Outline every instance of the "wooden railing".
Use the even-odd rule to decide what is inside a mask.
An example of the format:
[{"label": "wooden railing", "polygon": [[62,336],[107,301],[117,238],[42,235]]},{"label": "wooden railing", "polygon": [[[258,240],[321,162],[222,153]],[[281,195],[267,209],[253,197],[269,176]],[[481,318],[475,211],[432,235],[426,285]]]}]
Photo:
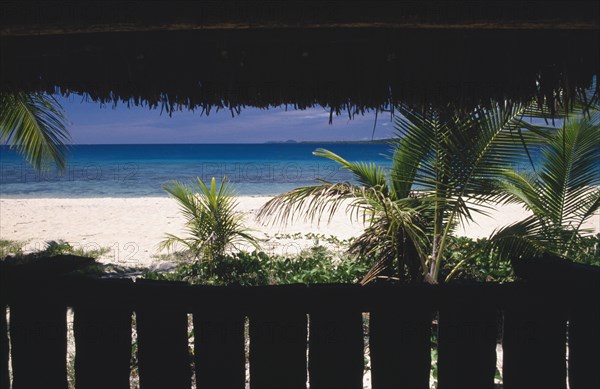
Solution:
[{"label": "wooden railing", "polygon": [[[77,388],[129,388],[132,347],[132,313],[135,312],[139,379],[141,388],[190,388],[192,380],[192,360],[197,387],[245,387],[247,365],[251,388],[306,387],[308,381],[311,388],[358,388],[363,386],[364,352],[363,312],[369,312],[368,328],[372,383],[373,388],[427,388],[430,380],[432,327],[438,334],[438,384],[440,388],[494,388],[498,333],[503,347],[503,379],[505,388],[566,387],[568,379],[571,388],[599,387],[600,357],[600,285],[597,268],[569,268],[569,272],[557,271],[542,282],[530,281],[510,284],[384,285],[363,286],[340,285],[241,287],[215,287],[124,279],[97,279],[56,274],[50,258],[43,265],[0,266],[2,308],[9,307],[9,323],[5,314],[1,315],[0,388],[67,388],[67,307],[74,308],[73,330],[75,342],[75,380]],[[188,313],[193,314],[194,356],[190,355],[188,344]],[[249,337],[249,364],[246,363],[245,337]],[[9,376],[9,353],[12,370],[12,383]],[[249,332],[245,333],[245,319],[249,321]]]}]

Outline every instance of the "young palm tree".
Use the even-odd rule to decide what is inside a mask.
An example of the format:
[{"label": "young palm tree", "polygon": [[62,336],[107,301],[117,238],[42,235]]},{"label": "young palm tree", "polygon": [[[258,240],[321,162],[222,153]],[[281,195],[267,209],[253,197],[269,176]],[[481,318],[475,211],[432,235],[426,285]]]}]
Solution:
[{"label": "young palm tree", "polygon": [[398,268],[399,277],[420,278],[424,267],[424,253],[415,253],[424,246],[418,243],[424,236],[422,219],[423,203],[416,197],[399,198],[384,169],[372,163],[350,162],[330,151],[323,149],[318,149],[312,154],[335,161],[343,168],[352,172],[358,184],[321,181],[320,185],[297,188],[274,198],[268,202],[259,210],[258,219],[270,219],[274,222],[293,222],[296,215],[303,215],[307,219],[321,221],[323,214],[329,214],[329,220],[340,206],[346,205],[346,212],[356,219],[361,218],[369,224],[364,233],[352,243],[349,249],[352,253],[378,258],[378,262],[371,273],[373,278],[384,270],[390,270],[395,261]]},{"label": "young palm tree", "polygon": [[229,185],[228,181],[224,178],[217,189],[216,178],[212,178],[209,188],[199,177],[196,182],[190,186],[177,181],[163,187],[171,197],[177,201],[186,220],[185,226],[189,236],[185,238],[178,237],[172,234],[167,234],[165,240],[161,243],[160,248],[173,249],[177,244],[181,244],[198,258],[210,261],[222,256],[226,251],[232,248],[237,244],[248,243],[258,249],[258,239],[252,236],[243,223],[243,215],[235,211],[237,204],[234,193]]},{"label": "young palm tree", "polygon": [[363,282],[367,282],[393,263],[397,264],[399,277],[437,282],[445,245],[458,222],[472,221],[472,213],[486,211],[473,206],[484,204],[493,188],[493,178],[501,171],[524,157],[523,144],[528,144],[544,132],[521,119],[533,113],[528,106],[503,102],[492,102],[488,108],[480,107],[468,113],[441,113],[430,110],[419,112],[404,106],[399,106],[395,123],[398,135],[394,150],[390,174],[373,164],[352,163],[329,151],[320,149],[313,154],[333,160],[354,174],[357,183],[335,183],[323,181],[318,185],[299,188],[275,197],[259,211],[258,218],[284,222],[293,221],[294,215],[301,214],[312,220],[320,221],[323,214],[332,215],[345,201],[351,215],[362,215],[367,227],[364,232],[350,247],[350,251],[379,259]]},{"label": "young palm tree", "polygon": [[549,139],[543,150],[543,156],[539,169],[528,173],[519,173],[512,171],[503,171],[501,180],[496,181],[502,193],[497,200],[506,203],[514,203],[522,205],[533,214],[524,220],[498,230],[491,239],[492,246],[498,250],[501,258],[529,257],[543,253],[549,253],[568,258],[577,258],[579,247],[578,242],[583,232],[582,225],[600,208],[600,111],[598,105],[588,113],[566,120],[562,129],[558,131]]},{"label": "young palm tree", "polygon": [[28,162],[32,164],[34,168],[40,170],[48,167],[48,162],[54,162],[61,171],[65,167],[66,143],[70,140],[66,125],[66,119],[59,103],[54,97],[41,93],[0,93],[0,143],[7,143],[23,154]]}]

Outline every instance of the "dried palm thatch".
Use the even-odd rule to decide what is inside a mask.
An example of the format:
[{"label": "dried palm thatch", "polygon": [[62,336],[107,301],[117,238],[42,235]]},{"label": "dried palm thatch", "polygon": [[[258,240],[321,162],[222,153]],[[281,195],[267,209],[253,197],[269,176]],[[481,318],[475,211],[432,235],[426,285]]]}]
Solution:
[{"label": "dried palm thatch", "polygon": [[406,28],[543,29],[551,28],[572,29],[583,29],[596,28],[600,17],[600,7],[597,3],[586,0],[492,0],[484,2],[469,0],[455,0],[451,2],[439,0],[401,1],[372,0],[354,1],[333,0],[313,1],[291,0],[285,2],[270,0],[210,0],[194,1],[178,0],[149,2],[142,0],[77,1],[73,0],[48,2],[44,0],[31,1],[23,0],[2,0],[2,23],[0,35],[32,35],[74,33],[208,29],[307,28]]},{"label": "dried palm thatch", "polygon": [[25,6],[4,7],[1,49],[0,90],[15,92],[39,91],[84,94],[87,99],[107,104],[147,105],[170,112],[183,109],[195,109],[207,114],[216,109],[228,109],[234,114],[247,106],[263,108],[286,105],[302,109],[318,105],[328,108],[332,116],[361,114],[368,110],[388,110],[399,102],[467,110],[491,99],[536,100],[552,112],[569,103],[578,90],[589,87],[599,72],[598,50],[600,23],[594,2],[584,2],[578,7],[557,2],[542,5],[535,2],[497,2],[485,7],[471,3],[446,5],[432,1],[402,3],[377,2],[368,4],[327,2],[312,8],[300,2],[287,3],[286,8],[276,2],[227,3],[208,2],[142,6],[135,2],[114,3],[112,8],[94,3],[87,8],[70,3],[62,13],[41,3]]}]

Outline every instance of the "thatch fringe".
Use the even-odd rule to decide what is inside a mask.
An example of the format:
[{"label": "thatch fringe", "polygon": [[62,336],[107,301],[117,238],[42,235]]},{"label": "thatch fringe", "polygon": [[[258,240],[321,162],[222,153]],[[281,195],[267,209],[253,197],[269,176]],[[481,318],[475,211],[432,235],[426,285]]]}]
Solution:
[{"label": "thatch fringe", "polygon": [[32,35],[75,33],[205,29],[260,28],[326,28],[337,27],[360,28],[483,28],[556,29],[597,28],[600,21],[600,7],[597,2],[586,0],[564,0],[542,1],[538,0],[438,1],[427,0],[413,1],[350,1],[334,0],[308,1],[241,0],[165,1],[116,0],[108,1],[2,1],[2,18],[1,35]]},{"label": "thatch fringe", "polygon": [[46,91],[64,94],[81,93],[91,100],[107,104],[145,105],[171,112],[184,109],[196,109],[207,115],[216,109],[230,109],[233,115],[248,105],[263,108],[286,105],[301,109],[318,105],[325,107],[334,115],[355,115],[370,110],[387,110],[400,101],[418,106],[430,105],[466,109],[492,99],[537,100],[551,111],[557,110],[583,88],[589,88],[599,73],[598,31],[447,30],[335,29],[299,30],[269,30],[162,32],[68,35],[3,38],[0,42],[2,57],[0,72],[0,91]]}]

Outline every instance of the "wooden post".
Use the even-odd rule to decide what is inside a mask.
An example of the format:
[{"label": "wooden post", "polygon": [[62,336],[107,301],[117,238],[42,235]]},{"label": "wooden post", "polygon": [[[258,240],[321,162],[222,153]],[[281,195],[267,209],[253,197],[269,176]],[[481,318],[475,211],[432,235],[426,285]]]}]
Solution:
[{"label": "wooden post", "polygon": [[586,299],[584,303],[577,304],[570,316],[568,329],[569,359],[568,366],[570,389],[588,388],[600,388],[600,375],[599,371],[600,361],[600,309],[597,299],[591,301]]},{"label": "wooden post", "polygon": [[597,298],[600,294],[600,280],[598,276],[600,272],[596,269],[596,278],[585,283],[580,278],[578,287],[571,285],[570,301],[572,305],[569,321],[569,382],[571,389],[586,388],[600,388],[600,375],[597,370],[600,365],[600,331],[600,303]]},{"label": "wooden post", "polygon": [[515,286],[515,293],[510,299],[504,312],[503,359],[503,373],[504,387],[508,389],[515,388],[566,388],[566,311],[558,296],[562,290],[554,285],[545,286],[540,284]]},{"label": "wooden post", "polygon": [[197,388],[245,388],[245,352],[244,319],[243,315],[226,315],[203,310],[195,310],[193,314],[194,332],[194,356]]},{"label": "wooden post", "polygon": [[251,388],[305,388],[307,380],[307,319],[306,314],[301,312],[296,313],[278,312],[253,314],[250,318],[250,380]]},{"label": "wooden post", "polygon": [[6,308],[7,308],[4,302],[0,302],[0,389],[10,389],[9,364],[9,344],[7,328],[6,313],[7,313]]},{"label": "wooden post", "polygon": [[74,334],[76,347],[75,366],[75,380],[77,388],[129,388],[131,353],[132,311],[128,301],[127,295],[131,295],[131,280],[101,280],[85,279],[83,283],[79,284],[79,297],[74,307]]},{"label": "wooden post", "polygon": [[331,310],[311,313],[309,317],[310,322],[309,339],[309,381],[311,389],[322,388],[363,388],[364,354],[364,342],[362,313],[357,311],[340,311],[333,308]]},{"label": "wooden post", "polygon": [[[188,320],[186,311],[179,306],[176,301],[170,302],[167,296],[162,297],[161,292],[172,291],[178,283],[156,282],[138,280],[135,285],[137,296],[136,315],[140,385],[141,389],[154,388],[189,388],[191,384],[191,360],[188,347]],[[169,296],[174,296],[171,292]]]},{"label": "wooden post", "polygon": [[68,255],[60,255],[52,257],[32,257],[23,262],[15,258],[0,261],[0,282],[4,301],[10,308],[10,324],[9,322],[13,377],[12,388],[67,388],[67,369],[66,365],[67,345],[67,334],[66,311],[68,294],[69,290],[61,276],[78,269],[82,269],[94,263],[93,259]]},{"label": "wooden post", "polygon": [[[19,301],[10,305],[10,330],[13,378],[13,389],[26,388],[67,388],[67,371],[66,367],[67,341],[66,306],[51,298],[47,300],[33,294],[20,297]],[[41,285],[37,284],[41,291],[50,292]]]},{"label": "wooden post", "polygon": [[438,340],[438,388],[476,388],[481,389],[488,388],[493,389],[496,365],[497,311],[491,307],[487,307],[468,303],[464,301],[457,301],[461,306],[453,304],[441,309],[439,313]]},{"label": "wooden post", "polygon": [[369,322],[370,336],[369,340],[371,364],[371,380],[374,388],[429,388],[431,360],[431,334],[432,312],[428,310],[415,307],[405,307],[400,304],[395,306],[388,306],[371,312]]}]

